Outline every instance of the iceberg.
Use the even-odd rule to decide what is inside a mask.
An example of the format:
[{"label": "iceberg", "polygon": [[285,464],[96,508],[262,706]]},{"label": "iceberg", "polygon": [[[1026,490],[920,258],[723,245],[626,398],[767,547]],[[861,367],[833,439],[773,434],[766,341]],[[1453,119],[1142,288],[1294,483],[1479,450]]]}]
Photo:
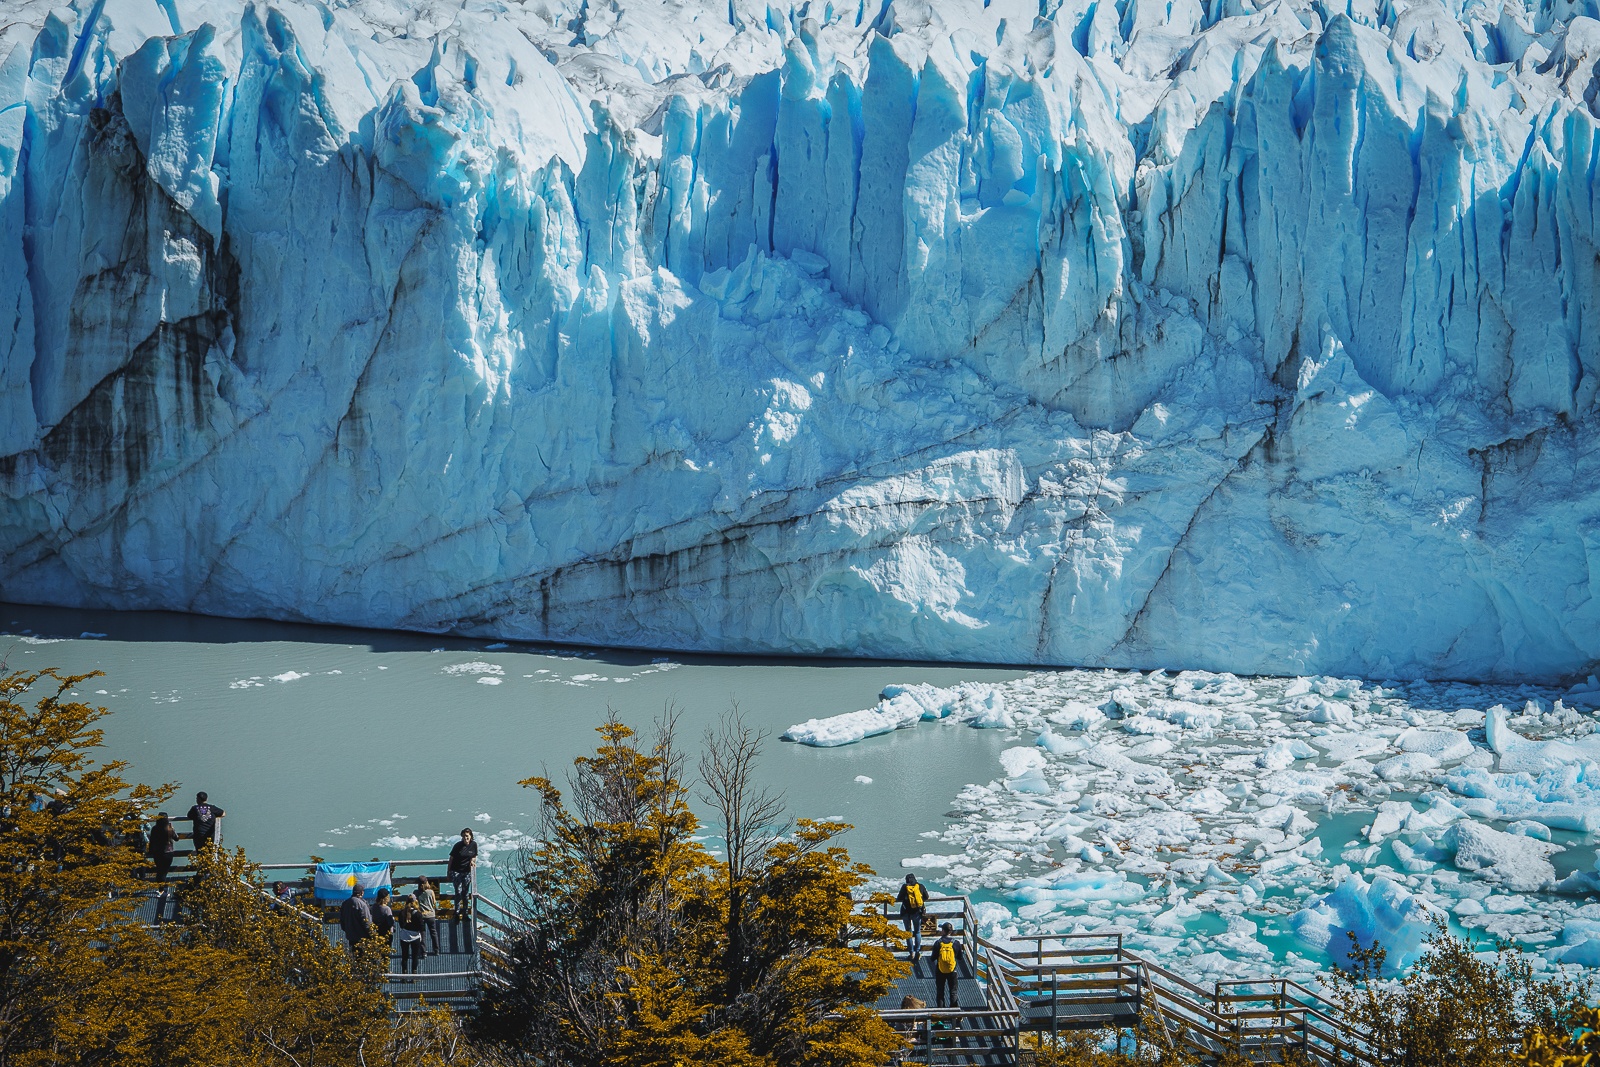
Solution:
[{"label": "iceberg", "polygon": [[1306,718],[1338,726],[1363,694],[1347,677],[1574,681],[1600,661],[1600,597],[1593,578],[1600,488],[1594,22],[1571,5],[1322,5],[1309,0],[1202,5],[888,2],[365,0],[3,0],[0,65],[0,302],[14,326],[0,338],[0,589],[8,600],[284,619],[637,647],[1091,666],[1193,666],[1160,722],[1206,731],[1249,687],[1226,674],[1315,674]]},{"label": "iceberg", "polygon": [[1369,884],[1360,874],[1350,874],[1329,893],[1318,898],[1289,918],[1289,926],[1296,937],[1307,945],[1324,952],[1339,966],[1350,967],[1350,935],[1362,949],[1380,945],[1386,951],[1383,972],[1388,975],[1400,974],[1421,955],[1436,916],[1443,914],[1393,879],[1378,874]]}]

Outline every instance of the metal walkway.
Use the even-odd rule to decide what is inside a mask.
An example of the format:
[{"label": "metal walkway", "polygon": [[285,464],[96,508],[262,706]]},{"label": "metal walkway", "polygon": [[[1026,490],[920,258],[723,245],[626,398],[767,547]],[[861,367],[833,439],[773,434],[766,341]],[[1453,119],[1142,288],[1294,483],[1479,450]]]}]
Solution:
[{"label": "metal walkway", "polygon": [[[1339,1007],[1307,988],[1285,979],[1219,982],[1208,990],[1125,948],[1120,934],[1046,934],[997,943],[981,937],[968,897],[932,897],[928,902],[923,959],[875,1005],[881,1016],[907,1038],[908,1049],[896,1056],[895,1064],[1018,1066],[1031,1057],[1021,1034],[1129,1027],[1154,1020],[1175,1043],[1209,1063],[1230,1052],[1262,1064],[1280,1061],[1291,1051],[1317,1067],[1375,1067],[1366,1036],[1342,1020]],[[429,953],[418,975],[398,974],[396,955],[384,985],[399,1011],[444,1004],[470,1012],[484,988],[506,984],[511,947],[524,921],[500,905],[476,893],[460,901],[453,899],[448,881],[441,879],[440,954]],[[950,922],[965,951],[957,986],[958,1007],[939,1009],[935,1004],[928,928]],[[293,872],[301,877],[283,880],[299,891],[293,909],[335,943],[343,944],[336,910],[311,902],[311,867],[298,863],[261,865],[269,879]],[[169,888],[152,889],[139,910],[146,922],[159,922],[173,914],[175,884],[193,875],[186,866],[174,868]],[[400,868],[446,868],[447,860],[398,860],[391,864],[396,897],[418,879]],[[890,904],[861,904],[888,916]],[[897,941],[892,948],[903,960],[909,956]]]},{"label": "metal walkway", "polygon": [[[401,973],[397,941],[393,943],[384,988],[400,1011],[444,1005],[467,1011],[475,1007],[483,983],[503,983],[504,935],[517,920],[494,902],[475,893],[462,902],[453,898],[451,884],[443,875],[449,865],[447,859],[391,861],[392,887],[397,901],[418,883],[418,874],[439,875],[431,878],[442,908],[438,922],[439,951],[435,953],[431,929],[423,933],[427,953],[417,974]],[[316,925],[329,941],[342,947],[347,942],[337,922],[337,907],[320,905],[312,899],[312,864],[260,864],[269,885],[281,880],[296,893],[291,908],[309,924]],[[194,875],[187,861],[193,850],[181,850],[165,884],[153,885],[134,913],[146,923],[158,924],[175,918],[182,885]]]},{"label": "metal walkway", "polygon": [[971,974],[963,974],[959,992],[961,1010],[899,1007],[908,994],[930,1003],[931,981],[918,968],[878,1003],[881,1016],[906,1034],[912,1046],[899,1062],[933,1064],[976,1064],[1005,1067],[1023,1062],[1022,1032],[1057,1035],[1062,1031],[1132,1027],[1147,1019],[1164,1027],[1173,1043],[1209,1063],[1230,1052],[1260,1063],[1280,1062],[1290,1051],[1314,1065],[1368,1067],[1376,1063],[1364,1034],[1342,1020],[1338,1006],[1297,983],[1282,979],[1218,982],[1208,990],[1125,948],[1120,934],[1057,934],[1028,936],[1000,944],[981,938],[967,897],[929,898],[927,916],[937,924],[951,922],[975,965]]}]

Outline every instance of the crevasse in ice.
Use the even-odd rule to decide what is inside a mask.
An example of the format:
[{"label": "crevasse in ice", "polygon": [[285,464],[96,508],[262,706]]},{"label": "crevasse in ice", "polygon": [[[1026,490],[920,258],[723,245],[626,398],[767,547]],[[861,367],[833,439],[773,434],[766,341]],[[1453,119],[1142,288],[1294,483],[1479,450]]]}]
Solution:
[{"label": "crevasse in ice", "polygon": [[[643,646],[1278,672],[1556,680],[1600,657],[1600,498],[1595,407],[1600,370],[1595,117],[1600,29],[1592,3],[1283,0],[634,2],[84,0],[8,3],[0,43],[0,393],[0,591],[7,599],[274,617]],[[1419,748],[1394,773],[1440,757]]]}]

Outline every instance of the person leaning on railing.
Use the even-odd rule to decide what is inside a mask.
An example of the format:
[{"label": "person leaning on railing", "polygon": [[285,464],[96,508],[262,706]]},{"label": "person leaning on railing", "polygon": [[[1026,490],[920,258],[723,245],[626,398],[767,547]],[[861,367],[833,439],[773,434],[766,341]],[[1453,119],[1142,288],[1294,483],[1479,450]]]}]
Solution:
[{"label": "person leaning on railing", "polygon": [[463,828],[460,840],[452,847],[449,857],[448,873],[454,890],[456,914],[454,918],[465,918],[467,911],[467,901],[474,888],[475,872],[478,856],[478,848],[473,831],[469,828]]}]

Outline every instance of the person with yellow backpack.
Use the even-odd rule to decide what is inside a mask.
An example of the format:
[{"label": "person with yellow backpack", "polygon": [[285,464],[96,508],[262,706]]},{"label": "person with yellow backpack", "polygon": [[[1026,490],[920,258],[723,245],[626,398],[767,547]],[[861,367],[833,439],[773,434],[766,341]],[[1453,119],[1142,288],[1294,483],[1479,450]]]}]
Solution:
[{"label": "person with yellow backpack", "polygon": [[948,991],[950,1008],[959,1010],[958,987],[960,967],[965,955],[962,943],[953,939],[953,925],[947,922],[941,926],[941,937],[933,943],[931,955],[936,989],[936,1006],[943,1009],[946,1005],[946,988]]},{"label": "person with yellow backpack", "polygon": [[900,907],[900,918],[910,936],[911,961],[914,965],[920,960],[922,927],[926,910],[927,896],[924,887],[918,883],[915,874],[907,874],[897,897]]}]

